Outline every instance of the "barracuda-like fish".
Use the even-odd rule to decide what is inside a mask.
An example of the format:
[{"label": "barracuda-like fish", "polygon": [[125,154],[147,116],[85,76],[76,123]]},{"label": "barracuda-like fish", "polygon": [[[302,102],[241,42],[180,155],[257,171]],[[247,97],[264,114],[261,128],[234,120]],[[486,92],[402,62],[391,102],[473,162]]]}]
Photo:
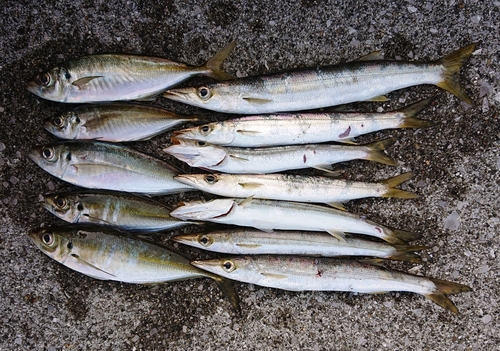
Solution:
[{"label": "barracuda-like fish", "polygon": [[195,189],[173,179],[178,172],[167,163],[151,156],[117,144],[86,141],[88,142],[67,142],[38,146],[33,148],[29,156],[38,166],[54,176],[72,184],[87,188],[132,192],[156,195],[176,193]]},{"label": "barracuda-like fish", "polygon": [[186,234],[175,236],[171,240],[194,247],[211,251],[229,254],[273,254],[329,257],[346,256],[369,256],[388,259],[415,262],[420,262],[422,258],[414,252],[428,248],[424,246],[392,245],[382,242],[377,242],[346,236],[345,241],[339,240],[326,233],[295,231],[282,231],[268,233],[256,230],[234,229],[236,230],[217,231],[206,233],[200,233]]},{"label": "barracuda-like fish", "polygon": [[451,312],[457,313],[458,309],[446,295],[468,291],[472,289],[465,285],[421,276],[417,276],[366,263],[342,259],[278,256],[259,255],[197,261],[191,262],[194,266],[230,279],[262,286],[292,291],[342,291],[364,293],[382,293],[394,291],[400,291],[416,293],[424,296]]},{"label": "barracuda-like fish", "polygon": [[279,174],[186,174],[175,176],[174,179],[198,189],[206,192],[226,197],[267,199],[302,202],[325,203],[337,208],[345,210],[342,203],[352,200],[368,197],[418,198],[417,194],[394,188],[414,176],[414,172],[408,172],[401,175],[378,182],[373,183],[336,179],[329,177],[321,177]]},{"label": "barracuda-like fish", "polygon": [[147,140],[168,130],[182,123],[200,121],[198,116],[183,116],[154,106],[120,103],[112,104],[84,105],[45,120],[44,128],[57,137],[64,139],[86,139],[115,142],[122,142],[142,140]]},{"label": "barracuda-like fish", "polygon": [[192,167],[198,167],[204,169],[228,173],[271,173],[295,169],[314,168],[328,171],[332,169],[330,164],[358,159],[370,160],[389,165],[396,165],[396,163],[382,152],[395,142],[396,138],[389,138],[378,142],[364,145],[336,145],[314,144],[272,147],[266,148],[237,148],[217,146],[203,142],[179,139],[173,139],[176,144],[166,147],[163,151],[185,162]]},{"label": "barracuda-like fish", "polygon": [[125,193],[101,192],[81,192],[74,192],[51,194],[45,195],[42,204],[43,207],[56,216],[70,223],[93,224],[108,226],[113,227],[120,230],[138,232],[154,232],[173,229],[196,223],[183,221],[173,218],[169,214],[171,209],[165,205],[154,200]]},{"label": "barracuda-like fish", "polygon": [[118,54],[101,54],[87,56],[71,60],[46,72],[39,74],[28,82],[27,90],[40,97],[53,101],[69,103],[77,103],[128,100],[151,100],[166,89],[182,82],[195,75],[204,75],[221,80],[232,78],[220,69],[221,63],[235,46],[235,40],[219,52],[203,66],[195,67],[167,60],[162,58],[134,55]]},{"label": "barracuda-like fish", "polygon": [[386,129],[430,127],[433,123],[429,121],[416,118],[414,117],[432,101],[428,99],[416,103],[398,111],[383,113],[361,113],[355,112],[282,114],[251,116],[211,123],[174,132],[174,136],[178,138],[207,142],[216,145],[236,147],[256,147],[319,143],[335,141],[340,142],[350,142],[354,138],[361,135]]},{"label": "barracuda-like fish", "polygon": [[387,227],[364,218],[357,215],[327,207],[302,203],[266,200],[242,199],[218,199],[207,202],[202,201],[184,202],[169,215],[184,220],[206,221],[249,227],[253,227],[263,231],[269,232],[273,230],[299,230],[327,232],[341,240],[345,239],[345,232],[374,236],[393,244],[405,244],[406,242],[419,239],[421,235]]},{"label": "barracuda-like fish", "polygon": [[97,227],[68,226],[64,227],[43,228],[33,231],[29,235],[37,247],[45,254],[58,262],[71,269],[96,279],[118,281],[127,283],[144,284],[152,284],[207,277],[214,280],[229,299],[235,308],[239,309],[238,299],[230,281],[211,273],[199,269],[190,265],[190,258],[183,254],[178,253],[170,248],[151,241],[127,234]]},{"label": "barracuda-like fish", "polygon": [[355,61],[339,65],[302,70],[239,78],[228,82],[212,84],[204,86],[168,90],[163,96],[173,100],[219,112],[243,114],[257,114],[314,109],[360,101],[366,101],[399,89],[422,84],[433,84],[450,92],[469,104],[472,102],[459,83],[459,72],[462,65],[470,56],[474,50],[476,44],[470,44],[437,61],[424,63],[379,60],[375,61]]}]

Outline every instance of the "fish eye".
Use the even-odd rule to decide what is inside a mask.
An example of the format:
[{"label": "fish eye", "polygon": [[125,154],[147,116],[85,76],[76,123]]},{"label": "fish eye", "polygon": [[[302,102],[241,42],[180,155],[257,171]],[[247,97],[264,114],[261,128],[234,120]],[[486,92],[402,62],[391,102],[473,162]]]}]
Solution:
[{"label": "fish eye", "polygon": [[213,243],[211,242],[213,242],[209,236],[205,235],[200,235],[198,239],[198,242],[202,245],[206,247],[207,247]]},{"label": "fish eye", "polygon": [[235,266],[232,262],[228,260],[223,262],[222,267],[227,273],[231,272],[235,270]]},{"label": "fish eye", "polygon": [[216,176],[214,175],[209,174],[204,177],[205,181],[210,184],[215,184],[218,180]]},{"label": "fish eye", "polygon": [[197,144],[197,146],[202,147],[206,146],[206,143],[201,141],[198,141]]},{"label": "fish eye", "polygon": [[55,201],[55,203],[58,207],[63,208],[66,206],[67,202],[65,198],[63,197],[58,197]]},{"label": "fish eye", "polygon": [[209,88],[205,87],[202,87],[198,89],[198,96],[203,100],[208,100],[211,96],[211,92]]},{"label": "fish eye", "polygon": [[49,245],[49,246],[53,244],[54,240],[53,234],[51,232],[47,232],[43,234],[41,239],[45,245]]},{"label": "fish eye", "polygon": [[58,127],[62,127],[63,125],[63,119],[59,116],[57,116],[53,118],[53,124]]},{"label": "fish eye", "polygon": [[66,72],[64,76],[68,81],[71,77],[71,74],[68,72]]},{"label": "fish eye", "polygon": [[50,147],[43,148],[41,153],[43,158],[50,160],[53,159],[54,155],[55,155],[54,150],[54,149]]},{"label": "fish eye", "polygon": [[205,126],[201,126],[199,129],[201,133],[201,134],[206,135],[210,132],[212,128],[208,125],[203,125]]},{"label": "fish eye", "polygon": [[77,208],[77,210],[81,212],[82,211],[84,210],[84,206],[80,203],[78,203]]},{"label": "fish eye", "polygon": [[51,84],[52,78],[51,80],[51,75],[48,73],[44,73],[38,76],[38,80],[40,83],[41,84],[47,87]]}]

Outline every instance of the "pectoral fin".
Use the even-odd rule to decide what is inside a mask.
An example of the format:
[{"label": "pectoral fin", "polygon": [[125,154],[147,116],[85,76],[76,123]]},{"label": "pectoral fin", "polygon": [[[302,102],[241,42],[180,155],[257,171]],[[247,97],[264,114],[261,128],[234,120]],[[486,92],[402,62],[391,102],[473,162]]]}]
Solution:
[{"label": "pectoral fin", "polygon": [[343,232],[332,230],[324,230],[326,231],[333,236],[339,240],[345,242],[345,234]]},{"label": "pectoral fin", "polygon": [[113,277],[117,277],[116,276],[103,270],[88,262],[80,258],[79,255],[75,254],[71,254],[72,257],[76,259],[80,262],[94,269],[104,273]]},{"label": "pectoral fin", "polygon": [[242,188],[250,190],[252,189],[256,189],[262,186],[263,186],[263,184],[255,182],[248,182],[244,183],[238,183]]},{"label": "pectoral fin", "polygon": [[347,210],[342,203],[338,202],[331,202],[329,203],[328,204],[328,205],[335,208],[343,211],[347,211]]},{"label": "pectoral fin", "polygon": [[249,97],[242,97],[243,100],[245,100],[250,103],[259,104],[264,104],[272,102],[272,100],[270,99],[259,98]]},{"label": "pectoral fin", "polygon": [[381,95],[382,96],[377,96],[366,100],[364,101],[377,102],[385,102],[390,100],[385,96]]},{"label": "pectoral fin", "polygon": [[229,156],[233,159],[243,161],[250,161],[246,158],[244,158],[242,157],[229,154]]},{"label": "pectoral fin", "polygon": [[289,277],[286,275],[273,273],[261,272],[260,274],[266,277],[276,279],[285,279]]},{"label": "pectoral fin", "polygon": [[254,135],[262,133],[258,131],[240,130],[237,130],[236,132],[243,135],[249,135],[251,136]]},{"label": "pectoral fin", "polygon": [[101,76],[90,76],[86,77],[83,77],[78,79],[71,84],[77,86],[81,89],[84,85],[88,83],[92,80],[95,79],[103,77]]}]

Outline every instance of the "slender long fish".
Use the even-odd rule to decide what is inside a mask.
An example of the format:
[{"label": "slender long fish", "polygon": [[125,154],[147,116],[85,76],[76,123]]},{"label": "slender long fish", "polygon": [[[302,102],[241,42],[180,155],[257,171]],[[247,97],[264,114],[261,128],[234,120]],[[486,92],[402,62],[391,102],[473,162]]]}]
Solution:
[{"label": "slender long fish", "polygon": [[151,241],[127,234],[100,227],[67,226],[62,227],[43,228],[33,231],[29,235],[33,242],[44,254],[71,269],[96,279],[118,281],[127,283],[144,284],[156,284],[189,279],[204,278],[210,278],[214,280],[229,299],[235,308],[239,309],[238,299],[231,282],[226,279],[202,270],[190,265],[190,258],[183,254],[178,253],[170,248]]},{"label": "slender long fish", "polygon": [[174,179],[198,189],[206,192],[226,197],[266,199],[301,202],[325,203],[340,209],[345,209],[342,203],[352,200],[368,197],[418,198],[417,194],[394,188],[413,177],[414,172],[408,172],[398,176],[374,183],[337,179],[329,177],[291,175],[287,174],[185,174],[175,176]]},{"label": "slender long fish", "polygon": [[196,233],[174,236],[171,240],[194,247],[220,253],[245,255],[254,254],[274,254],[331,257],[348,256],[369,256],[387,259],[414,262],[420,262],[422,258],[414,252],[428,248],[424,246],[394,245],[383,242],[378,242],[352,237],[346,237],[344,242],[326,233],[295,231],[280,231],[268,233],[256,230],[246,229],[233,229],[235,230],[216,231],[205,233]]},{"label": "slender long fish", "polygon": [[103,225],[130,232],[148,233],[173,229],[196,223],[178,220],[169,216],[171,209],[163,204],[151,199],[126,193],[80,191],[45,195],[41,206],[56,216],[70,223]]},{"label": "slender long fish", "polygon": [[461,67],[474,51],[475,44],[470,44],[437,61],[426,63],[379,60],[375,61],[358,61],[332,66],[240,78],[227,82],[211,84],[205,86],[171,89],[164,93],[164,97],[177,101],[219,112],[243,114],[259,114],[314,109],[360,101],[366,101],[406,87],[424,84],[433,84],[450,92],[469,104],[472,102],[459,83],[459,72]]},{"label": "slender long fish", "polygon": [[151,156],[117,144],[85,141],[87,142],[66,142],[37,146],[32,149],[29,156],[36,164],[49,173],[58,178],[75,185],[87,188],[132,192],[156,195],[176,193],[195,189],[172,179],[178,172],[169,164]]},{"label": "slender long fish", "polygon": [[184,116],[153,106],[125,103],[115,103],[111,104],[84,105],[45,120],[44,128],[57,137],[63,139],[93,140],[115,142],[122,142],[142,140],[147,140],[168,130],[180,124],[188,122],[196,122],[200,120],[198,116]]},{"label": "slender long fish", "polygon": [[269,232],[275,230],[301,230],[327,232],[341,240],[345,240],[345,232],[361,234],[377,237],[390,243],[397,244],[403,244],[410,241],[419,239],[421,235],[387,227],[374,222],[357,215],[327,207],[302,203],[266,200],[242,199],[217,199],[206,202],[202,201],[184,202],[169,215],[184,220],[196,220],[249,227],[253,227],[263,231]]},{"label": "slender long fish", "polygon": [[197,167],[213,171],[244,174],[253,173],[261,174],[278,172],[288,170],[310,168],[310,167],[322,170],[331,170],[331,164],[358,159],[370,160],[389,165],[396,165],[396,163],[382,152],[395,142],[396,138],[389,138],[384,140],[364,145],[340,145],[314,144],[272,147],[264,148],[237,148],[217,146],[197,141],[178,139],[173,139],[176,144],[166,147],[163,151],[185,162],[192,167]]},{"label": "slender long fish", "polygon": [[387,129],[428,127],[432,125],[431,121],[414,118],[418,113],[430,103],[431,99],[426,99],[397,111],[381,113],[365,113],[355,112],[279,114],[250,116],[211,123],[174,132],[176,138],[201,141],[216,145],[236,147],[254,147],[275,146],[332,142],[350,142],[354,138],[364,134]]},{"label": "slender long fish", "polygon": [[117,54],[101,54],[87,56],[71,60],[46,72],[39,74],[29,81],[27,85],[27,90],[40,97],[53,101],[69,103],[81,103],[126,100],[151,100],[168,88],[180,83],[195,75],[204,75],[223,80],[232,78],[220,69],[222,62],[229,54],[235,45],[235,40],[219,52],[203,66],[195,67],[171,61],[161,58],[135,55]]},{"label": "slender long fish", "polygon": [[420,294],[433,301],[442,307],[454,313],[458,313],[458,309],[446,295],[468,291],[472,289],[465,285],[422,276],[417,276],[366,263],[342,259],[281,256],[258,255],[198,261],[191,262],[194,266],[230,279],[262,286],[292,291],[341,291],[363,293],[382,293],[396,291],[410,292]]}]

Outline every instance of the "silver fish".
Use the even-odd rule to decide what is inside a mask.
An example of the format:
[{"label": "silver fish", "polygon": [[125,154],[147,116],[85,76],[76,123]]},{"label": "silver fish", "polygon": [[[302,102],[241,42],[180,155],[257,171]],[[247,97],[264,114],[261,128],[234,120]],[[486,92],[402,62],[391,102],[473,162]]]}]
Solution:
[{"label": "silver fish", "polygon": [[206,202],[202,201],[182,202],[179,207],[170,213],[171,216],[185,220],[195,220],[257,228],[257,229],[268,232],[275,230],[301,230],[327,232],[341,240],[345,240],[345,232],[361,234],[377,237],[390,243],[397,244],[402,244],[406,242],[419,239],[421,235],[387,227],[374,222],[357,215],[327,207],[302,203],[266,200],[257,200],[251,199],[218,199]]},{"label": "silver fish", "polygon": [[93,224],[108,226],[113,227],[120,230],[138,232],[154,232],[174,229],[191,224],[199,224],[195,222],[181,221],[170,216],[171,209],[165,205],[154,200],[125,193],[101,192],[86,192],[81,191],[74,192],[51,194],[45,195],[41,206],[56,216],[70,223]]},{"label": "silver fish", "polygon": [[465,285],[422,276],[417,276],[366,263],[342,259],[281,256],[258,255],[198,261],[191,262],[194,266],[230,279],[262,286],[292,291],[341,291],[363,293],[382,293],[394,291],[400,291],[416,293],[424,296],[451,312],[457,313],[458,309],[446,295],[456,293],[469,291],[472,289]]},{"label": "silver fish", "polygon": [[277,172],[296,169],[313,168],[328,171],[332,169],[331,164],[358,159],[370,160],[389,165],[397,165],[394,161],[382,152],[395,142],[396,138],[390,138],[374,143],[363,145],[338,145],[316,144],[271,147],[267,148],[235,148],[211,145],[203,142],[179,139],[173,138],[174,144],[162,150],[193,167],[197,167],[208,170],[229,173],[241,173],[245,174],[252,173],[260,174]]},{"label": "silver fish", "polygon": [[295,231],[280,231],[268,233],[256,230],[246,229],[233,229],[235,230],[216,231],[205,233],[182,234],[172,237],[171,240],[194,247],[211,251],[229,254],[274,254],[331,257],[346,256],[370,256],[388,259],[415,262],[420,262],[421,258],[414,252],[428,248],[424,246],[392,245],[384,242],[376,242],[353,237],[346,237],[345,241],[339,240],[326,233]]},{"label": "silver fish", "polygon": [[84,105],[45,120],[44,128],[57,137],[64,139],[86,139],[115,142],[122,142],[142,140],[147,140],[168,130],[182,123],[199,121],[198,116],[183,116],[154,106],[120,103],[112,104]]},{"label": "silver fish", "polygon": [[413,177],[414,172],[408,172],[398,176],[374,183],[337,179],[329,177],[302,176],[298,175],[281,174],[184,174],[175,176],[174,179],[198,189],[209,193],[227,197],[268,199],[275,200],[302,202],[325,203],[337,208],[345,210],[343,203],[351,200],[370,197],[418,198],[417,194],[394,188]]},{"label": "silver fish", "polygon": [[189,191],[194,189],[173,179],[177,172],[174,168],[167,163],[151,156],[117,144],[86,141],[88,142],[67,142],[37,146],[32,149],[29,156],[40,167],[54,176],[72,184],[87,188],[132,192],[159,195]]},{"label": "silver fish", "polygon": [[155,57],[121,54],[101,54],[87,56],[71,60],[46,72],[39,74],[28,82],[27,90],[40,97],[53,101],[69,103],[80,103],[125,100],[151,100],[166,89],[182,82],[193,76],[204,75],[222,80],[232,78],[220,69],[221,63],[235,46],[235,40],[226,47],[220,51],[203,66],[195,67]]},{"label": "silver fish", "polygon": [[403,88],[424,84],[433,84],[452,93],[467,103],[472,104],[470,99],[459,84],[459,72],[462,65],[474,51],[475,43],[464,47],[441,59],[430,63],[422,63],[378,60],[374,61],[355,61],[339,65],[256,76],[239,78],[228,82],[212,84],[198,87],[181,88],[169,90],[162,95],[173,100],[219,112],[243,114],[257,114],[314,109],[360,101],[366,101]]},{"label": "silver fish", "polygon": [[236,147],[256,147],[290,145],[330,142],[350,142],[353,138],[365,134],[386,129],[428,127],[433,124],[429,121],[416,118],[414,117],[432,101],[428,99],[416,103],[398,111],[382,113],[364,113],[354,112],[279,114],[250,116],[211,123],[174,132],[176,138],[201,141],[216,145]]},{"label": "silver fish", "polygon": [[144,284],[152,284],[207,277],[214,280],[236,308],[239,309],[238,299],[230,281],[211,273],[199,269],[190,265],[190,259],[183,254],[178,253],[170,248],[151,241],[127,234],[97,227],[68,226],[63,227],[41,228],[28,234],[35,244],[44,254],[71,269],[96,279],[118,281],[127,283]]}]

